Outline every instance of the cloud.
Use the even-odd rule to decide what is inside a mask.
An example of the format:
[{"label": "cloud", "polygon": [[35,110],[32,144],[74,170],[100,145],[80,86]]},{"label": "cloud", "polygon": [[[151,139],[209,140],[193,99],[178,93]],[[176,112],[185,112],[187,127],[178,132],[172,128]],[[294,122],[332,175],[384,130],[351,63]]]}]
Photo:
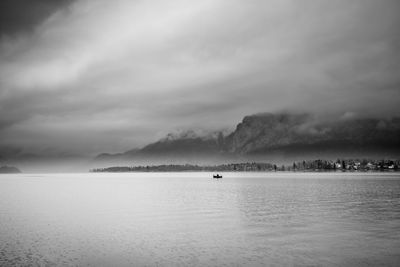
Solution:
[{"label": "cloud", "polygon": [[0,3],[0,36],[9,35],[13,35],[22,32],[26,33],[32,31],[36,25],[40,23],[58,9],[66,6],[74,0],[37,0],[33,1],[27,0],[2,0]]},{"label": "cloud", "polygon": [[396,12],[400,5],[396,0],[383,0],[378,3],[372,0],[340,1],[303,1],[299,2],[276,0],[267,1],[255,0],[157,1],[100,0],[96,1],[79,0],[55,11],[30,32],[2,38],[0,45],[0,129],[1,143],[35,148],[48,147],[82,153],[115,152],[146,144],[163,134],[179,129],[192,128],[211,130],[233,127],[243,116],[259,112],[284,110],[296,110],[316,113],[339,114],[350,112],[375,116],[388,116],[399,115],[398,101],[400,94],[399,17]]}]

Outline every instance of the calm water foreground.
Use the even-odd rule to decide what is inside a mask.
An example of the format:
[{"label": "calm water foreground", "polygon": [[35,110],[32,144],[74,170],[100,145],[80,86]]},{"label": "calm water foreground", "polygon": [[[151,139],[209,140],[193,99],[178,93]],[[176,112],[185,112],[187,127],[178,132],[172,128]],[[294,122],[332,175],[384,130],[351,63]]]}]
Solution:
[{"label": "calm water foreground", "polygon": [[211,179],[211,173],[127,173],[121,174],[88,173],[84,174],[24,174],[0,176],[0,266],[223,266],[400,266],[400,178],[399,174],[287,173],[225,173],[222,180]]}]

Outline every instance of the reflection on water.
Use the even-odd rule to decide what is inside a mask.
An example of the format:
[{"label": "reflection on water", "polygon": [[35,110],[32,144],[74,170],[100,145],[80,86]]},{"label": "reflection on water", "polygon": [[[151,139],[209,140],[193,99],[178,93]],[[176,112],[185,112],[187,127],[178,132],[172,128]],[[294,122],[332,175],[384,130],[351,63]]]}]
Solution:
[{"label": "reflection on water", "polygon": [[273,174],[253,174],[225,173],[223,179],[216,180],[208,173],[180,173],[112,174],[99,173],[95,174],[48,174],[35,177],[24,175],[0,175],[0,266],[26,265],[35,266],[59,265],[120,266],[263,266],[267,265],[330,266],[398,266],[400,261],[400,177],[396,174]]}]

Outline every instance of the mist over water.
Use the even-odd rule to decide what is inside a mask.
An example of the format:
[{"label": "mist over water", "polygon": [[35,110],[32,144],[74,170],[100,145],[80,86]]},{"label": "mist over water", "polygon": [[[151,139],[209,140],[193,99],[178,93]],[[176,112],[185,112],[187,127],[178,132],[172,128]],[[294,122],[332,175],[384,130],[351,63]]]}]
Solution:
[{"label": "mist over water", "polygon": [[396,266],[400,261],[400,179],[399,174],[287,173],[225,173],[223,179],[213,180],[210,173],[127,173],[121,174],[99,173],[80,174],[24,174],[0,176],[0,266],[26,265],[151,266],[266,266],[309,265],[336,266]]}]

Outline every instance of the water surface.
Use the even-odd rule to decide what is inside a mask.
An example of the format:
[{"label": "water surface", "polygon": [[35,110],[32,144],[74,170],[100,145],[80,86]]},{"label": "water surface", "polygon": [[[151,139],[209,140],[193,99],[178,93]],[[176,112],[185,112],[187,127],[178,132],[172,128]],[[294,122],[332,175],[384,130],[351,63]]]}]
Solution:
[{"label": "water surface", "polygon": [[0,176],[0,266],[53,266],[263,266],[280,266],[284,265],[309,266],[398,266],[400,262],[400,180],[399,174],[287,173],[225,173],[223,179],[212,179],[210,173],[87,173],[83,174],[24,174]]}]

